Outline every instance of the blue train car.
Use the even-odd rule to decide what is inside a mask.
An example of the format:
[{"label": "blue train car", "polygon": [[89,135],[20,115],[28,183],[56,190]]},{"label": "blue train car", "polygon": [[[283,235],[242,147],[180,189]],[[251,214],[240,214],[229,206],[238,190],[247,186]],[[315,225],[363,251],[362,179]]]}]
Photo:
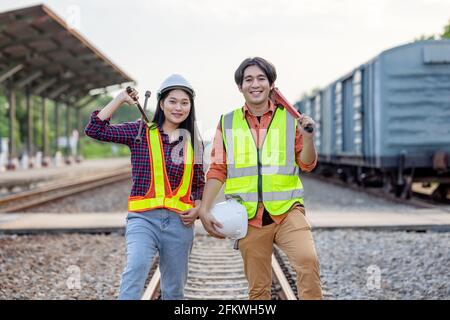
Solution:
[{"label": "blue train car", "polygon": [[317,124],[316,141],[321,169],[328,173],[335,170],[344,178],[363,184],[368,183],[381,185],[394,190],[398,195],[409,196],[410,188],[413,181],[429,182],[436,181],[440,182],[439,192],[447,194],[450,184],[449,168],[450,140],[450,40],[431,40],[416,42],[400,46],[384,51],[366,63],[359,66],[311,96],[306,97],[295,104],[300,111],[312,116]]}]

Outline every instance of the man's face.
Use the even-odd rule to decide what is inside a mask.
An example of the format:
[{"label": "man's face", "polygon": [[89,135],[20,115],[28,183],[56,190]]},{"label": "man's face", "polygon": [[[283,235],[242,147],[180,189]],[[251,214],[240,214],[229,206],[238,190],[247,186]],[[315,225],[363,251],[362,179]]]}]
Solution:
[{"label": "man's face", "polygon": [[271,86],[268,79],[263,70],[262,70],[257,66],[253,65],[248,67],[244,70],[244,75],[242,85],[239,89],[244,96],[247,103],[254,105],[258,105],[263,103],[267,101],[270,93],[270,90],[273,89],[273,85]]}]

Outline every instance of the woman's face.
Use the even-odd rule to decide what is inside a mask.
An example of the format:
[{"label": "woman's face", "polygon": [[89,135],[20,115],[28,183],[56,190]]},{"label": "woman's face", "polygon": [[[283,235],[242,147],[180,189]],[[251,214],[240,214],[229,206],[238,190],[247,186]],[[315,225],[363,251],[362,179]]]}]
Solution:
[{"label": "woman's face", "polygon": [[165,119],[173,124],[180,125],[189,115],[191,107],[189,96],[186,92],[180,89],[175,89],[170,91],[168,95],[164,100],[160,102],[160,106],[164,113]]}]

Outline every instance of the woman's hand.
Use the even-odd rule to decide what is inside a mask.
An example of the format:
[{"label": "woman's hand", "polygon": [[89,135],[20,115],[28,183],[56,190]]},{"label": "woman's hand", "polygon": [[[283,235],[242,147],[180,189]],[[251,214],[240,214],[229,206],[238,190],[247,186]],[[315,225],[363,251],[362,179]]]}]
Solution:
[{"label": "woman's hand", "polygon": [[126,90],[121,91],[118,95],[105,106],[97,115],[98,118],[103,121],[111,117],[116,110],[124,103],[128,103],[130,105],[136,104],[136,101],[133,100],[133,97],[137,97],[135,98],[138,99],[138,93],[135,89],[131,89],[133,90],[131,94],[129,96]]},{"label": "woman's hand", "polygon": [[195,221],[199,215],[199,208],[201,207],[194,207],[182,213],[181,216],[180,215],[182,221],[185,226],[190,227]]},{"label": "woman's hand", "polygon": [[[117,96],[115,99],[121,104],[126,103],[130,105],[132,105],[136,104],[138,99],[139,99],[138,92],[133,88],[131,93],[129,95],[126,90],[121,91]],[[136,98],[136,101],[133,99]]]}]

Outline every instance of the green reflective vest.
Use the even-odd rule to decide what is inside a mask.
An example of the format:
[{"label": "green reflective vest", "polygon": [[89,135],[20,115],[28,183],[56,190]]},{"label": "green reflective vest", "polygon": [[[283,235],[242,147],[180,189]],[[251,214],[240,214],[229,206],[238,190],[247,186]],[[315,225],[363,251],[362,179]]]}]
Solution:
[{"label": "green reflective vest", "polygon": [[258,149],[244,115],[242,108],[222,116],[221,123],[222,134],[227,156],[227,178],[225,186],[225,197],[230,198],[236,198],[246,207],[249,219],[253,218],[256,214],[258,202],[262,202],[267,210],[271,215],[278,215],[286,213],[294,203],[304,204],[303,195],[303,187],[299,175],[300,170],[295,160],[295,141],[297,121],[283,108],[276,107],[274,114],[261,149]]}]

